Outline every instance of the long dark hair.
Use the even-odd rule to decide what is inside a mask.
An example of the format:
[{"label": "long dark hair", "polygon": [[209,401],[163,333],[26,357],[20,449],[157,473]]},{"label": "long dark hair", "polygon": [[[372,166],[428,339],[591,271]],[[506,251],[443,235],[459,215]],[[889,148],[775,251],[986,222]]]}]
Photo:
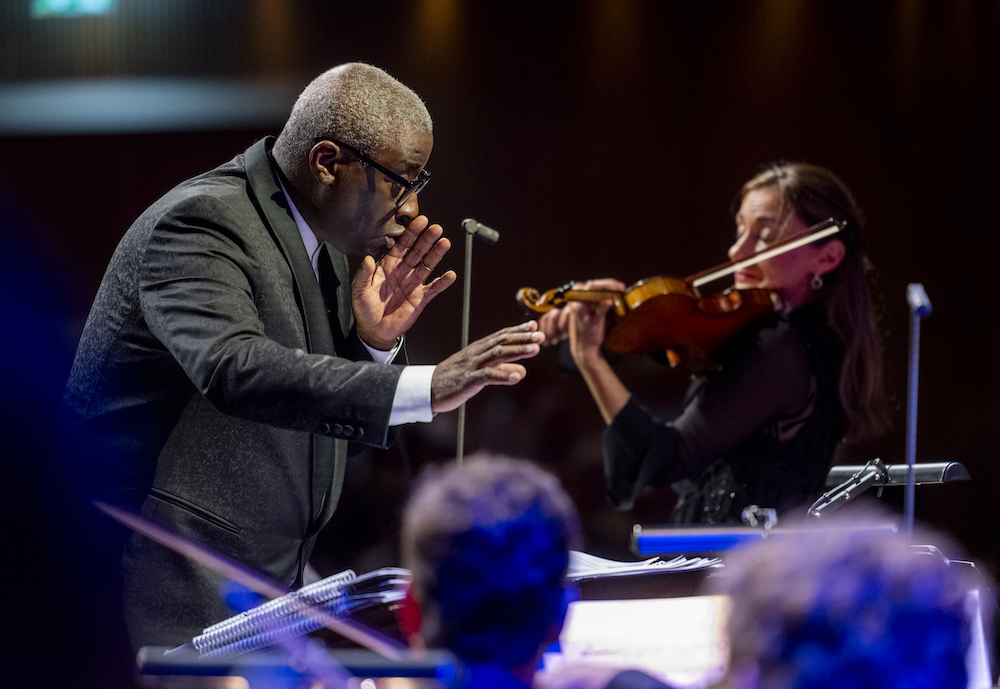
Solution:
[{"label": "long dark hair", "polygon": [[776,188],[783,203],[789,204],[799,218],[808,226],[833,218],[844,223],[843,230],[834,237],[845,243],[845,258],[835,270],[823,276],[823,285],[812,300],[823,304],[828,322],[844,347],[839,386],[840,401],[847,421],[847,440],[860,440],[875,437],[886,431],[889,425],[886,399],[883,387],[883,353],[869,281],[873,268],[864,250],[862,233],[865,217],[848,188],[830,171],[811,164],[782,162],[770,165],[742,186],[738,203],[750,192],[762,188]]}]

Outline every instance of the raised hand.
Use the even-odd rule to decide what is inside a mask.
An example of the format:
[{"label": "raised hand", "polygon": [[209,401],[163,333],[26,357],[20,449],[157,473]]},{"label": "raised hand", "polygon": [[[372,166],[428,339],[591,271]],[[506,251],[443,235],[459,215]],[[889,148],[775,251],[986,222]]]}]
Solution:
[{"label": "raised hand", "polygon": [[394,244],[377,263],[372,256],[366,256],[352,283],[352,300],[359,336],[369,345],[377,349],[388,350],[409,329],[426,306],[433,298],[455,282],[457,276],[454,271],[449,271],[429,282],[425,282],[451,245],[439,224],[430,225],[427,218],[422,215],[411,221],[403,233],[396,238]]},{"label": "raised hand", "polygon": [[545,337],[534,320],[501,329],[493,334],[476,341],[446,359],[435,368],[431,384],[431,408],[434,413],[454,410],[489,385],[514,385],[524,378],[526,371],[524,366],[510,362],[537,356]]}]

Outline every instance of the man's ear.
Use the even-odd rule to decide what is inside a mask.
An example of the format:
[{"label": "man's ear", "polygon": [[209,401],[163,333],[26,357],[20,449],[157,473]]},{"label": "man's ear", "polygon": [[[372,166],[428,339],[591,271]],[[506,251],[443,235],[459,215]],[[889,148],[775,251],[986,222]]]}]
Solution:
[{"label": "man's ear", "polygon": [[309,168],[312,175],[322,184],[329,186],[334,183],[337,173],[337,166],[346,164],[351,161],[351,155],[347,150],[328,140],[322,140],[314,145],[309,154]]},{"label": "man's ear", "polygon": [[842,262],[846,254],[846,248],[842,241],[838,239],[833,239],[821,247],[816,258],[816,274],[821,275],[828,273],[836,269]]}]

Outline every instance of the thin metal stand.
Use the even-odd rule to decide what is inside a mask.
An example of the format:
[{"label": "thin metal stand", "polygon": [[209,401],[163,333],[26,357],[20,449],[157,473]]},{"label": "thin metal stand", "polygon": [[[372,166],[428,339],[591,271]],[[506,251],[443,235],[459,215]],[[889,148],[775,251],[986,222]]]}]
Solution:
[{"label": "thin metal stand", "polygon": [[907,298],[911,313],[910,348],[907,403],[906,440],[905,450],[908,473],[904,504],[905,529],[908,538],[912,536],[914,521],[916,437],[917,413],[917,400],[919,355],[920,320],[931,313],[931,304],[921,283],[910,283],[907,288]]},{"label": "thin metal stand", "polygon": [[[495,243],[499,238],[499,233],[492,229],[468,217],[462,222],[462,226],[466,233],[465,242],[465,257],[461,346],[463,350],[469,343],[472,260],[472,248],[475,236],[479,236],[489,243]],[[463,462],[466,410],[466,406],[464,402],[458,409],[458,423],[456,449],[456,460],[459,465]]]}]

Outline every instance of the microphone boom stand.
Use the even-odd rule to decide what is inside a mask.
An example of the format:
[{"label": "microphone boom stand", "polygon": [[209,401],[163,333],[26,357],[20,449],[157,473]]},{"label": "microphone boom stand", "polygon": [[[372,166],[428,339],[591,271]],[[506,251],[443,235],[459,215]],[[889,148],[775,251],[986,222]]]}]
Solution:
[{"label": "microphone boom stand", "polygon": [[[468,217],[462,222],[462,226],[466,233],[465,242],[465,260],[461,344],[462,349],[468,346],[470,313],[472,260],[472,249],[474,237],[478,236],[490,243],[495,243],[499,238],[498,232]],[[463,462],[466,409],[466,404],[464,403],[459,407],[456,452],[456,460],[459,465]]]},{"label": "microphone boom stand", "polygon": [[931,313],[931,304],[921,283],[910,283],[907,288],[907,298],[911,313],[910,350],[908,381],[906,447],[906,459],[908,467],[908,476],[904,504],[906,535],[911,538],[914,524],[916,423],[919,353],[920,320]]}]

